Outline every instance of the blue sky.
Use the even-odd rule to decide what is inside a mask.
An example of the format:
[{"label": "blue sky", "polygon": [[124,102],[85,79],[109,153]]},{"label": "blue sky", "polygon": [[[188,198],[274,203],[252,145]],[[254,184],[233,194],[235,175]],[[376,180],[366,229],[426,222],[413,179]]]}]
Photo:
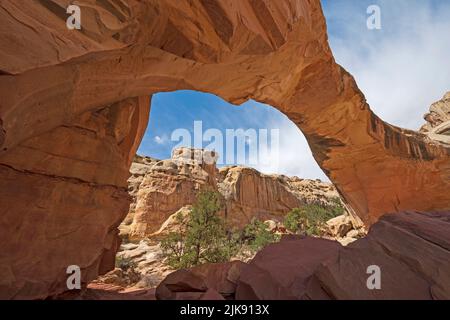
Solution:
[{"label": "blue sky", "polygon": [[[450,1],[421,0],[323,0],[322,4],[327,21],[330,44],[337,61],[355,76],[357,83],[364,93],[373,110],[385,120],[399,126],[416,129],[423,123],[422,117],[431,103],[441,98],[450,88]],[[234,106],[213,95],[190,91],[179,91],[170,93],[160,93],[153,96],[150,119],[148,127],[138,153],[162,159],[169,158],[172,149],[178,141],[171,141],[171,133],[178,128],[184,128],[192,132],[195,120],[202,120],[203,130],[210,128],[217,128],[225,134],[225,129],[279,129],[280,136],[278,161],[269,158],[252,165],[261,171],[267,173],[279,173],[307,178],[327,179],[312,157],[310,150],[300,130],[282,114],[272,107],[251,101],[239,106]],[[381,10],[382,30],[370,30],[366,28],[367,6],[377,4]],[[245,164],[250,165],[248,157]]]}]

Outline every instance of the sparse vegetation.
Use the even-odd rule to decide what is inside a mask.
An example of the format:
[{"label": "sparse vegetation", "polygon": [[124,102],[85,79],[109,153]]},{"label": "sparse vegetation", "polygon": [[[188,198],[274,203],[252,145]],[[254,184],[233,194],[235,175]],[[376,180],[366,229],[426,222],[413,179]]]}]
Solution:
[{"label": "sparse vegetation", "polygon": [[121,256],[116,256],[115,262],[115,266],[118,268],[122,269],[125,272],[129,270],[130,269],[134,269],[136,266],[135,262],[130,258]]},{"label": "sparse vegetation", "polygon": [[[212,191],[202,191],[198,196],[186,220],[181,214],[175,218],[182,227],[179,232],[171,232],[161,240],[161,247],[169,265],[175,269],[186,268],[205,263],[215,263],[228,261],[242,251],[248,251],[255,252],[260,250],[268,244],[279,241],[280,235],[271,232],[264,222],[254,219],[241,231],[232,231],[228,229],[224,220],[219,214],[223,206],[220,194]],[[284,226],[290,231],[296,233],[303,232],[308,235],[320,235],[327,220],[342,214],[344,210],[338,197],[329,204],[325,205],[321,203],[308,204],[300,208],[296,208],[287,214],[284,220]]]}]

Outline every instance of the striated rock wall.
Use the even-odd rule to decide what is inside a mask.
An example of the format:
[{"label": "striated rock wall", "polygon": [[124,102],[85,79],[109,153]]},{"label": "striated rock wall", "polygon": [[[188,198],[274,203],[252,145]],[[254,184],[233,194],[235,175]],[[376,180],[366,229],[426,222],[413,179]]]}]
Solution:
[{"label": "striated rock wall", "polygon": [[64,289],[64,271],[69,263],[82,266],[84,280],[111,267],[105,256],[112,256],[117,226],[125,214],[130,201],[126,195],[127,170],[148,121],[149,96],[155,92],[190,89],[214,93],[233,103],[241,103],[251,98],[272,105],[284,113],[302,129],[320,166],[324,169],[353,211],[367,224],[372,224],[384,213],[412,209],[425,211],[449,208],[449,148],[424,139],[425,135],[388,125],[373,114],[352,77],[335,62],[327,42],[326,26],[319,0],[279,0],[163,1],[113,0],[77,1],[81,8],[82,30],[69,31],[66,27],[68,1],[51,0],[47,1],[3,0],[0,5],[0,179],[1,241],[3,248],[0,258],[3,277],[0,283],[2,298],[42,297]]},{"label": "striated rock wall", "polygon": [[[216,170],[215,163],[209,164],[199,161],[193,161],[189,158],[185,159],[174,154],[171,159],[157,161],[147,166],[147,171],[143,177],[136,193],[135,208],[131,207],[130,213],[126,219],[125,224],[130,224],[128,230],[129,235],[133,238],[141,238],[149,235],[157,231],[166,220],[174,213],[184,206],[189,205],[195,202],[197,192],[202,189],[216,189]],[[174,151],[185,150],[190,150],[182,148]],[[126,233],[126,227],[122,228]]]},{"label": "striated rock wall", "polygon": [[226,167],[219,170],[220,179],[219,177],[218,190],[224,196],[226,203],[226,216],[228,221],[233,225],[239,227],[243,227],[247,224],[254,218],[264,221],[269,220],[282,221],[286,213],[307,203],[319,202],[323,204],[330,204],[334,199],[339,198],[339,194],[332,184],[315,180],[303,179],[296,177],[289,177],[282,175],[265,175],[252,168],[238,166],[236,167]]},{"label": "striated rock wall", "polygon": [[129,198],[126,182],[129,165],[146,127],[150,100],[146,97],[126,100],[94,112],[87,112],[74,119],[72,123],[51,130],[21,143],[1,157],[0,172],[0,199],[1,223],[0,241],[4,249],[0,254],[0,298],[43,298],[66,290],[66,268],[70,265],[77,265],[81,268],[82,282],[87,283],[96,278],[98,273],[103,273],[114,267],[115,255],[120,243],[117,228],[128,211]]}]

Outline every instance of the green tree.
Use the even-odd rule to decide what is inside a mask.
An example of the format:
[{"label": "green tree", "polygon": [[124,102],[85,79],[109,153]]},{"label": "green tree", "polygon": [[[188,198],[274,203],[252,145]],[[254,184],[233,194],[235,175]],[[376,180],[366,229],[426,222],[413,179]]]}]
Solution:
[{"label": "green tree", "polygon": [[325,204],[318,202],[305,205],[299,208],[295,208],[286,215],[284,221],[284,226],[290,231],[295,233],[302,232],[308,235],[321,235],[324,226],[328,220],[344,213],[344,208],[343,208],[339,198],[333,198],[330,204]]}]

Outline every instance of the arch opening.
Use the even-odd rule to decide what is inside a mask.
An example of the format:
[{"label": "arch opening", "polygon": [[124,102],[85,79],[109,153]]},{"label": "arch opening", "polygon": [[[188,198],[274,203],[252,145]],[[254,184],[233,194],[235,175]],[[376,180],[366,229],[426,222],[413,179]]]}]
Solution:
[{"label": "arch opening", "polygon": [[[167,242],[172,232],[181,235],[185,234],[192,208],[196,203],[199,195],[206,190],[214,192],[223,202],[217,214],[223,221],[230,236],[236,239],[234,254],[223,261],[238,259],[249,261],[263,247],[254,248],[245,232],[257,221],[264,224],[272,243],[284,235],[306,232],[303,228],[293,231],[285,226],[286,217],[296,210],[316,210],[317,221],[309,221],[317,229],[313,235],[338,240],[345,244],[365,235],[365,230],[353,225],[337,190],[328,180],[315,161],[305,138],[298,127],[285,115],[273,107],[250,100],[239,106],[233,105],[214,95],[188,90],[182,90],[152,95],[149,123],[131,167],[131,176],[128,181],[128,190],[132,198],[129,212],[119,227],[123,243],[116,255],[116,269],[93,282],[93,288],[105,282],[153,288],[169,273],[177,268],[161,245]],[[341,215],[339,225],[327,226],[326,221]],[[353,237],[345,237],[352,230]],[[183,247],[186,240],[179,240]],[[185,220],[176,220],[181,215]],[[321,214],[327,216],[319,220]]]}]

